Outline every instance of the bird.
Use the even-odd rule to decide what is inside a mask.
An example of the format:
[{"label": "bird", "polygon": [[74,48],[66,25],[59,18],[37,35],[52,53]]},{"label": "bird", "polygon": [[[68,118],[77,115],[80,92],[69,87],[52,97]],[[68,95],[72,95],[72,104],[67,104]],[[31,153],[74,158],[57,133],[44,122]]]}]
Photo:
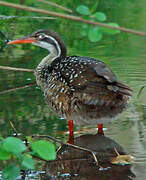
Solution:
[{"label": "bird", "polygon": [[78,56],[77,55],[67,56],[67,50],[66,46],[63,41],[57,33],[51,30],[37,30],[30,35],[26,37],[21,38],[9,41],[8,44],[14,44],[29,43],[36,46],[47,49],[49,52],[49,54],[41,60],[35,71],[36,80],[38,87],[39,85],[44,93],[44,95],[47,103],[50,109],[54,112],[60,117],[65,118],[68,122],[73,120],[74,124],[81,126],[100,124],[104,123],[109,122],[126,108],[129,103],[129,100],[131,95],[132,89],[118,80],[116,76],[110,68],[103,62],[99,60],[90,57]]}]

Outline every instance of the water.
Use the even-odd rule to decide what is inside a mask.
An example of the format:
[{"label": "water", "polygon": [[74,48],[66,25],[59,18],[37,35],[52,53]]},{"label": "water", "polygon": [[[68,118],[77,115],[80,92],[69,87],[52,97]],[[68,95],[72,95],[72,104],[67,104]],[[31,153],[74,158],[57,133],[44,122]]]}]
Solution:
[{"label": "water", "polygon": [[[0,25],[2,31],[11,39],[27,35],[37,29],[48,28],[57,31],[63,38],[68,48],[68,55],[78,55],[94,57],[103,61],[110,66],[117,76],[120,81],[130,86],[134,90],[130,105],[128,109],[115,119],[112,123],[104,125],[106,128],[105,134],[112,139],[121,145],[127,153],[136,157],[136,161],[131,168],[131,170],[136,176],[135,180],[145,180],[146,178],[145,172],[146,164],[146,88],[144,88],[138,99],[137,96],[140,88],[146,84],[146,53],[145,38],[135,35],[122,32],[114,36],[105,35],[103,41],[96,43],[91,43],[85,38],[81,38],[78,32],[79,32],[81,25],[78,23],[61,20],[55,20],[23,19],[4,19],[0,20]],[[67,136],[62,133],[67,131],[67,125],[65,120],[61,120],[49,111],[47,106],[44,101],[42,91],[36,85],[23,89],[11,91],[13,92],[3,93],[0,97],[0,131],[1,135],[6,136],[13,134],[13,130],[10,125],[9,121],[12,121],[16,129],[25,136],[35,134],[47,134],[52,135],[63,140],[67,140]],[[23,68],[34,69],[42,58],[48,53],[44,50],[30,45],[17,45],[5,47],[3,51],[0,52],[0,65]],[[146,26],[144,24],[144,2],[142,0],[133,2],[129,2],[127,7],[123,9],[122,1],[119,5],[112,1],[113,9],[109,14],[110,5],[103,0],[104,10],[107,13],[109,18],[117,22],[123,26],[144,31],[146,30]],[[0,70],[0,91],[23,86],[30,83],[35,83],[35,79],[32,73],[26,72],[20,72]],[[87,132],[94,133],[93,127],[84,127],[81,132],[76,126],[76,136]],[[100,3],[100,8],[102,7],[102,3]],[[142,15],[143,19],[139,19]],[[3,41],[1,40],[1,46]]]}]

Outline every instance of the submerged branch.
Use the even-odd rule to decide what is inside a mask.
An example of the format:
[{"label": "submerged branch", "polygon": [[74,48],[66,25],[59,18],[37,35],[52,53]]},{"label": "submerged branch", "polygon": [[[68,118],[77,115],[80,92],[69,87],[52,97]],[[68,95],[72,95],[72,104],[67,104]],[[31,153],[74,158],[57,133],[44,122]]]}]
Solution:
[{"label": "submerged branch", "polygon": [[32,7],[22,5],[11,3],[6,2],[2,1],[0,1],[0,5],[6,6],[19,9],[28,11],[33,12],[45,14],[50,15],[57,17],[68,19],[84,23],[95,25],[107,28],[114,29],[129,33],[136,34],[142,36],[146,36],[146,33],[145,32],[135,31],[137,30],[128,29],[123,27],[119,27],[111,26],[107,24],[103,23],[95,22],[81,18],[81,17],[69,15],[61,13],[53,12],[54,11],[49,11],[42,9],[40,9]]},{"label": "submerged branch", "polygon": [[26,72],[34,72],[34,70],[32,69],[18,68],[5,66],[0,66],[0,69],[5,70],[19,71]]},{"label": "submerged branch", "polygon": [[139,98],[143,90],[146,86],[146,85],[145,85],[141,87],[137,95],[137,100]]},{"label": "submerged branch", "polygon": [[18,87],[13,88],[6,90],[0,92],[0,96],[2,94],[4,94],[18,90],[27,88],[35,85],[37,83],[33,83],[31,84],[30,84]]},{"label": "submerged branch", "polygon": [[77,149],[87,152],[91,153],[94,159],[96,164],[98,165],[98,161],[96,156],[96,152],[92,151],[92,150],[81,147],[76,145],[63,142],[51,136],[47,135],[40,135],[36,134],[31,136],[33,138],[47,138],[62,145],[63,145]]}]

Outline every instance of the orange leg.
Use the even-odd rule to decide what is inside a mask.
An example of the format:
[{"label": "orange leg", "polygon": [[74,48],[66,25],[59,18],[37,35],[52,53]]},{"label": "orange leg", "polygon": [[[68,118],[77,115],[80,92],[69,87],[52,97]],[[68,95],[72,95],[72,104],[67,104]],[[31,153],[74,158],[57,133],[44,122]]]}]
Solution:
[{"label": "orange leg", "polygon": [[103,124],[98,124],[98,130],[97,134],[101,134],[104,135],[103,126]]},{"label": "orange leg", "polygon": [[73,127],[73,120],[69,120],[68,123],[69,134],[69,138],[68,143],[73,144],[74,144],[74,140]]}]

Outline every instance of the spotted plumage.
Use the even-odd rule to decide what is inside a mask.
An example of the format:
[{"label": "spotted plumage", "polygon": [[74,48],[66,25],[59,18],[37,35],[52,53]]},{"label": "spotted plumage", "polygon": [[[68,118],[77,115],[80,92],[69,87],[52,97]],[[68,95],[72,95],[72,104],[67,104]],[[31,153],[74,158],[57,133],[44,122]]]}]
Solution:
[{"label": "spotted plumage", "polygon": [[[109,67],[102,62],[98,60],[89,57],[71,56],[66,55],[67,50],[63,42],[58,35],[54,32],[47,30],[39,30],[31,34],[29,38],[22,38],[30,42],[32,39],[32,44],[42,47],[48,50],[51,53],[41,61],[36,70],[35,73],[37,84],[41,87],[44,92],[45,97],[48,104],[51,109],[59,115],[69,120],[74,120],[75,123],[79,125],[93,124],[98,123],[102,123],[106,120],[107,122],[111,118],[115,116],[124,110],[128,103],[129,98],[131,89],[127,86],[123,84],[118,81],[115,75]],[[14,40],[20,43],[25,40]]]}]

